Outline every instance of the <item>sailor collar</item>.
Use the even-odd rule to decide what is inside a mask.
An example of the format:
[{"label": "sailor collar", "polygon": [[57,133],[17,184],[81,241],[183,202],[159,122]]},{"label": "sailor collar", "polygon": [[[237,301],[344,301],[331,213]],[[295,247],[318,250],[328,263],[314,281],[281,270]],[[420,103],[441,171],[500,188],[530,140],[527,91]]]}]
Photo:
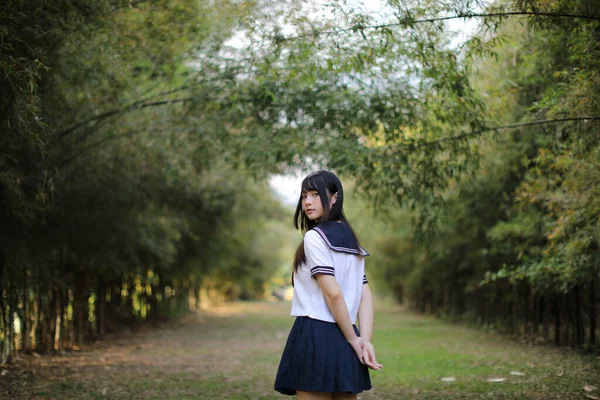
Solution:
[{"label": "sailor collar", "polygon": [[[334,251],[359,255],[359,252],[356,248],[356,244],[350,228],[347,224],[334,221],[328,221],[313,228],[324,240],[329,247]],[[360,247],[360,255],[365,256],[369,256],[369,253],[364,248]]]}]

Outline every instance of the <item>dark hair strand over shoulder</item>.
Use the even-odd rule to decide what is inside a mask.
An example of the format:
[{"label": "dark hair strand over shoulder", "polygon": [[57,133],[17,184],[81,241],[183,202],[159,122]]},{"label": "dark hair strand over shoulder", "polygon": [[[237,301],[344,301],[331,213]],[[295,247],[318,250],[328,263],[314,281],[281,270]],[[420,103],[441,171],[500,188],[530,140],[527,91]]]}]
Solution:
[{"label": "dark hair strand over shoulder", "polygon": [[[360,245],[357,237],[344,214],[343,207],[343,203],[344,197],[342,184],[338,177],[332,172],[324,170],[319,170],[306,176],[301,185],[301,192],[294,215],[294,226],[304,234],[315,227],[329,221],[336,221],[346,223],[355,240],[356,248],[360,255]],[[323,217],[317,221],[309,219],[302,208],[302,192],[311,191],[317,191],[319,195],[324,211]],[[304,248],[304,239],[295,251],[293,263],[293,271],[295,272],[302,263],[306,262],[306,256]],[[330,197],[337,193],[337,198],[334,204],[330,206]]]}]

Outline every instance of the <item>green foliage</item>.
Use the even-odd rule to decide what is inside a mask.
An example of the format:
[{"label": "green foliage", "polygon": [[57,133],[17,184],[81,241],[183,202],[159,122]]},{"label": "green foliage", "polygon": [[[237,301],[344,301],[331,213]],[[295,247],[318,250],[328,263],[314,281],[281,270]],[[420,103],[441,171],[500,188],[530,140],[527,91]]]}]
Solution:
[{"label": "green foliage", "polygon": [[[514,190],[515,202],[509,219],[495,227],[491,232],[492,241],[513,247],[524,265],[508,275],[518,279],[527,279],[533,287],[565,293],[575,286],[588,281],[598,275],[600,264],[596,254],[600,238],[597,234],[597,217],[599,209],[596,193],[600,190],[597,172],[598,158],[597,124],[584,122],[577,124],[561,124],[538,131],[534,137],[537,153],[530,153],[522,183]],[[590,62],[600,55],[597,40],[588,33],[597,23],[569,23],[571,29],[564,31],[564,24],[549,26],[530,40],[532,50],[520,53],[522,65],[539,65],[545,69],[541,74],[534,69],[516,78],[531,82],[528,76],[545,76],[544,80],[538,79],[535,89],[538,94],[534,106],[529,107],[528,113],[555,118],[577,115],[585,116],[600,114],[600,107],[592,100],[600,87],[591,77],[597,74],[598,62]],[[549,65],[546,60],[553,60]]]},{"label": "green foliage", "polygon": [[[218,57],[239,19],[251,9],[223,2],[218,7],[204,2],[168,1],[97,3],[93,5],[39,2],[38,8],[14,1],[2,6],[1,11],[15,17],[1,24],[9,40],[3,42],[2,118],[4,150],[0,161],[0,234],[3,239],[0,245],[0,299],[3,363],[15,350],[7,335],[12,333],[12,317],[20,314],[22,349],[44,351],[82,343],[83,336],[103,334],[121,320],[174,315],[190,306],[188,298],[199,298],[200,288],[214,283],[231,297],[262,297],[266,282],[280,265],[279,238],[267,235],[271,242],[265,243],[261,232],[280,214],[280,207],[263,180],[253,180],[226,155],[230,144],[222,134],[227,114],[219,112],[219,85],[226,81]],[[39,21],[40,35],[31,37],[26,23]],[[77,332],[60,343],[54,340],[70,330]],[[41,318],[61,321],[61,325],[48,326]],[[40,66],[36,73],[30,72],[37,61]],[[23,65],[12,63],[18,56]],[[30,321],[37,321],[33,332]]]},{"label": "green foliage", "polygon": [[[387,276],[399,275],[405,284],[394,292],[418,309],[456,317],[463,315],[482,324],[549,340],[548,325],[554,324],[554,342],[579,345],[596,343],[597,295],[596,283],[600,273],[598,225],[599,150],[597,117],[600,113],[597,100],[599,47],[597,38],[598,16],[581,2],[533,2],[503,5],[487,9],[488,14],[509,9],[539,13],[528,19],[502,19],[491,25],[492,17],[486,17],[487,34],[469,41],[472,68],[471,83],[486,104],[488,126],[512,124],[514,131],[499,130],[491,139],[484,137],[472,143],[479,157],[480,169],[471,169],[469,179],[452,180],[444,193],[445,203],[444,218],[439,219],[437,233],[422,247],[411,237],[399,238],[395,249],[384,251],[393,256],[397,248],[418,248],[408,269],[400,262],[385,266]],[[525,123],[534,120],[557,120],[580,117],[579,121],[553,122],[530,126]],[[589,15],[590,19],[574,18],[567,15]],[[493,43],[493,55],[485,51]],[[543,17],[544,12],[562,17]]]}]

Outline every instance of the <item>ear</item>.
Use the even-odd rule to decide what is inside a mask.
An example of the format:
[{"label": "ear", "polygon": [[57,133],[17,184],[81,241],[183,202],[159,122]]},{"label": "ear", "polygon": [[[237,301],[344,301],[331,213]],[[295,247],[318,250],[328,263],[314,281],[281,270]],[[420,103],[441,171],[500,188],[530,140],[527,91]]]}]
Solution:
[{"label": "ear", "polygon": [[334,205],[337,199],[338,194],[336,193],[335,192],[331,198],[331,205]]}]

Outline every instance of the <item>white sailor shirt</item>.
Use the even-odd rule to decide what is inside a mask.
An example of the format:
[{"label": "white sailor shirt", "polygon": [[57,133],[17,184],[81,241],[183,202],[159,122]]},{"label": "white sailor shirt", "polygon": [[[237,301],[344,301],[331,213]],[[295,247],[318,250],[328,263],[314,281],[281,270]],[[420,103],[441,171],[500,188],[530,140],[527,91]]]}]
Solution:
[{"label": "white sailor shirt", "polygon": [[349,228],[346,224],[333,221],[329,221],[310,230],[304,235],[304,246],[306,258],[306,262],[301,264],[293,276],[294,290],[291,312],[291,316],[307,316],[314,319],[330,322],[336,322],[328,307],[323,294],[314,276],[318,274],[325,274],[334,276],[341,289],[349,314],[352,324],[356,324],[362,293],[363,284],[367,283],[364,264],[364,257],[369,255],[362,247],[357,251],[354,239]]}]

